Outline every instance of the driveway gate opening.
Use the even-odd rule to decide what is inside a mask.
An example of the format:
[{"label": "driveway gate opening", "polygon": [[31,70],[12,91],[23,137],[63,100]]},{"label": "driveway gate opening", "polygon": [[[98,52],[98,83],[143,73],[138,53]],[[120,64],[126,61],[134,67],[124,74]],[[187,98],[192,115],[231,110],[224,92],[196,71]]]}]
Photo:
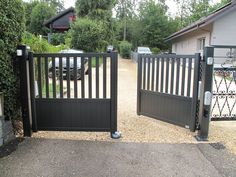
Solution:
[{"label": "driveway gate opening", "polygon": [[138,80],[137,107],[137,111],[138,115],[145,115],[171,123],[188,128],[192,131],[195,131],[196,125],[196,120],[198,97],[199,72],[200,60],[200,54],[193,55],[139,55],[138,64]]},{"label": "driveway gate opening", "polygon": [[[117,53],[103,53],[99,54],[85,53],[66,53],[44,54],[35,54],[30,52],[21,57],[21,71],[24,70],[24,65],[26,70],[26,75],[21,75],[21,81],[22,81],[24,77],[28,78],[28,88],[26,87],[30,92],[30,113],[32,120],[32,128],[34,131],[43,130],[57,130],[62,131],[66,130],[75,131],[98,131],[117,132]],[[29,125],[31,121],[23,123],[25,126]],[[24,87],[24,81],[21,85],[21,91]]]}]

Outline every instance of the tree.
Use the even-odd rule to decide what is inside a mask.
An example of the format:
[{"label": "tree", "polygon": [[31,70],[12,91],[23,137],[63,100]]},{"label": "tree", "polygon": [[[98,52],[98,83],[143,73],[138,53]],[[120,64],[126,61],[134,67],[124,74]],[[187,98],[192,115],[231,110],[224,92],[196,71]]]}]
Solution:
[{"label": "tree", "polygon": [[47,34],[49,31],[49,29],[44,26],[43,23],[50,18],[56,14],[56,13],[55,9],[51,8],[48,4],[49,3],[42,2],[38,4],[33,8],[31,16],[30,28],[30,32],[35,33],[33,34],[47,35]]},{"label": "tree", "polygon": [[77,49],[81,49],[87,52],[97,52],[102,51],[102,50],[107,44],[107,42],[105,40],[107,35],[105,30],[104,25],[102,22],[93,20],[86,18],[80,18],[80,20],[76,21],[72,26],[71,31],[70,29],[71,41],[71,47]]},{"label": "tree", "polygon": [[168,45],[164,42],[164,39],[173,32],[173,23],[167,15],[166,16],[167,11],[167,7],[165,4],[161,3],[156,3],[156,2],[152,0],[144,2],[140,6],[140,15],[139,13],[140,23],[142,27],[142,28],[140,36],[140,40],[143,45],[146,45],[150,47],[157,47],[163,50],[168,49]]}]

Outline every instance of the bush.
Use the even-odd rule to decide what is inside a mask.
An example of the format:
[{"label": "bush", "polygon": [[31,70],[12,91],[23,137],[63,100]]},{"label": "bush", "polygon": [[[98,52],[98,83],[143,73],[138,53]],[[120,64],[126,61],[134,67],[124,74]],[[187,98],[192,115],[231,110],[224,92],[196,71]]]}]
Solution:
[{"label": "bush", "polygon": [[152,48],[151,50],[153,54],[157,54],[160,53],[161,50],[159,48],[155,47],[156,48]]},{"label": "bush", "polygon": [[132,48],[132,44],[127,41],[122,41],[121,43],[120,41],[119,48],[119,52],[121,56],[121,57],[126,58],[130,58],[131,48]]},{"label": "bush", "polygon": [[79,20],[74,23],[70,31],[71,39],[71,47],[77,49],[81,49],[85,51],[86,52],[98,52],[103,51],[108,44],[105,40],[106,38],[106,34],[104,26],[105,25],[101,22],[97,21],[86,18],[79,18]]},{"label": "bush", "polygon": [[5,101],[4,104],[4,113],[7,119],[16,119],[20,118],[20,110],[19,93],[19,84],[16,72],[13,69],[12,58],[16,50],[17,45],[20,43],[22,36],[23,32],[25,29],[24,8],[21,0],[1,0],[0,7],[0,37],[1,35],[0,42],[0,52],[1,50],[0,59],[0,92],[3,92]]},{"label": "bush", "polygon": [[53,33],[51,37],[51,43],[52,45],[56,45],[65,44],[65,41],[66,33]]},{"label": "bush", "polygon": [[32,51],[36,53],[56,53],[60,51],[61,50],[68,48],[68,46],[64,45],[54,46],[50,44],[49,44],[47,40],[43,38],[39,39],[41,38],[38,36],[36,36],[28,32],[25,32],[23,38],[22,43],[28,46],[30,46],[31,50]]}]

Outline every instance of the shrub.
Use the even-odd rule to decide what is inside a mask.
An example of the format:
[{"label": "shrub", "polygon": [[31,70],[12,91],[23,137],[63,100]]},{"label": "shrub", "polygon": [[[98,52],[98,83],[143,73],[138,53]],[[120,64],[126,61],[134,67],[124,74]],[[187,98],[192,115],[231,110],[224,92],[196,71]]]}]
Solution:
[{"label": "shrub", "polygon": [[65,44],[65,41],[66,33],[53,33],[51,37],[51,43],[52,45],[56,45]]},{"label": "shrub", "polygon": [[119,46],[119,50],[121,57],[126,58],[130,58],[131,48],[132,48],[132,44],[127,41],[123,41],[121,42],[120,42]]},{"label": "shrub", "polygon": [[156,48],[152,48],[151,50],[153,54],[157,54],[160,53],[161,50],[159,48],[155,47]]},{"label": "shrub", "polygon": [[17,46],[20,43],[23,32],[25,28],[24,23],[25,25],[24,14],[24,8],[21,0],[1,0],[0,7],[0,37],[1,35],[0,42],[0,52],[1,50],[0,59],[0,92],[3,92],[5,101],[4,104],[4,113],[7,119],[16,119],[20,117],[20,111],[19,92],[18,94],[19,89],[19,85],[17,75],[13,68],[12,59]]},{"label": "shrub", "polygon": [[102,22],[97,21],[86,18],[81,18],[73,24],[71,30],[70,29],[71,41],[71,47],[77,49],[81,49],[87,52],[99,52],[105,49],[106,45],[108,44],[105,40],[106,35],[104,26]]},{"label": "shrub", "polygon": [[22,43],[28,46],[30,46],[31,50],[32,51],[36,53],[56,53],[60,51],[61,50],[68,48],[66,45],[52,46],[54,45],[49,44],[47,40],[38,36],[32,34],[28,32],[25,32],[23,38]]}]

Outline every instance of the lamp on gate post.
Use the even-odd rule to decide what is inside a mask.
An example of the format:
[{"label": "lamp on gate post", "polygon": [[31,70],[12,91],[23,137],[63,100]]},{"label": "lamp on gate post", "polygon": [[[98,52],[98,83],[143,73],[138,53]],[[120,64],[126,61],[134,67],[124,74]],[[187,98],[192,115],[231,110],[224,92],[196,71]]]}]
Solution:
[{"label": "lamp on gate post", "polygon": [[0,119],[3,118],[4,118],[4,96],[2,92],[0,92]]}]

